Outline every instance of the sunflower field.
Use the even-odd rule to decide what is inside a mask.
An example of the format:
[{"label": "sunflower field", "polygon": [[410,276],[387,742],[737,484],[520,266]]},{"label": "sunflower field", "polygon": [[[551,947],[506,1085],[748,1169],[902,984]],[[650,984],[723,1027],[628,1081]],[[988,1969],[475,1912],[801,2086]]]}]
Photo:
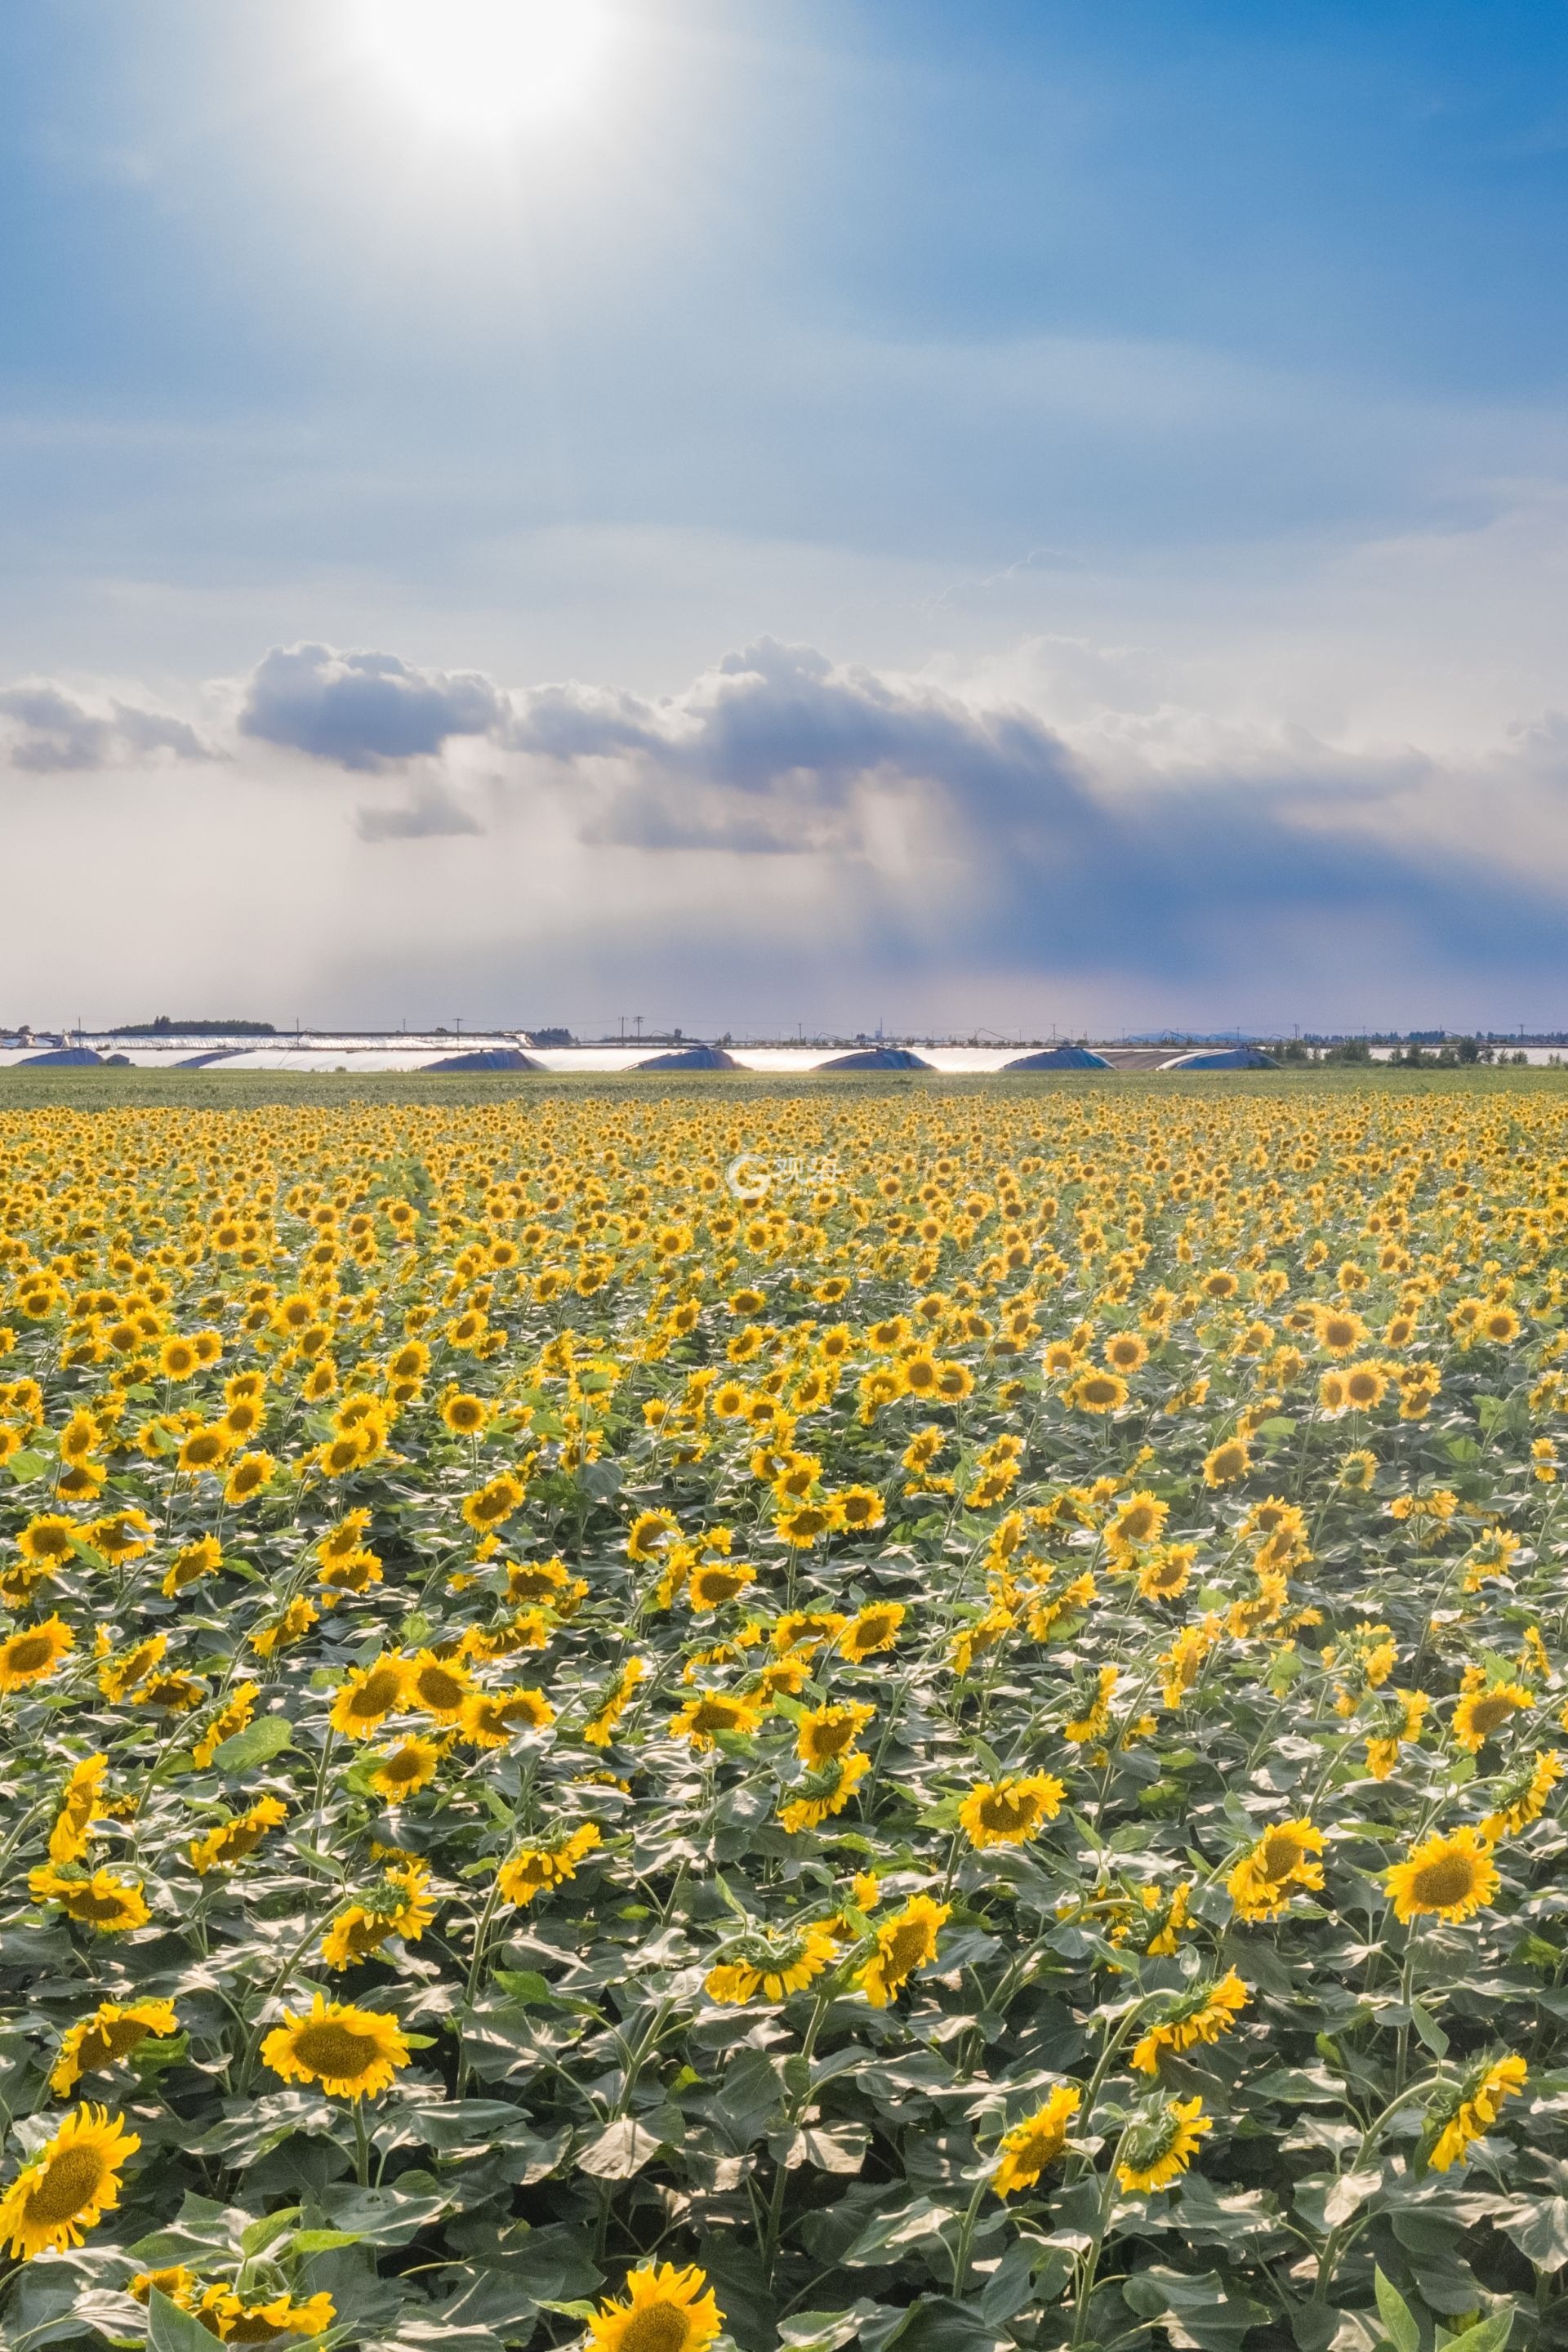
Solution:
[{"label": "sunflower field", "polygon": [[241,1110],[0,1108],[0,2261],[4,2346],[271,2344],[449,2352],[584,2344],[595,2352],[989,2352],[994,2347],[1431,2352],[1568,2346],[1568,1097],[1555,1084],[1340,1087],[1307,1076],[1250,1085],[546,1092],[489,1103]]}]

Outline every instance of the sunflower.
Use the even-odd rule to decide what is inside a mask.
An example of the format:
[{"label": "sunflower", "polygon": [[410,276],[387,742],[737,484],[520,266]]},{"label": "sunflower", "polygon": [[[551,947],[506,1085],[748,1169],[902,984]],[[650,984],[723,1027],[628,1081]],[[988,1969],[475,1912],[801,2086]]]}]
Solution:
[{"label": "sunflower", "polygon": [[68,1500],[91,1502],[97,1499],[106,1481],[107,1472],[96,1464],[84,1463],[70,1465],[58,1477],[56,1486],[57,1498]]},{"label": "sunflower", "polygon": [[374,1551],[363,1549],[320,1568],[318,1581],[323,1594],[322,1607],[329,1610],[336,1607],[342,1594],[360,1594],[384,1580],[381,1559]]},{"label": "sunflower", "polygon": [[1250,2000],[1251,1993],[1233,1967],[1219,1982],[1200,1986],[1170,2000],[1160,2016],[1148,2027],[1133,2050],[1130,2064],[1137,2071],[1156,2074],[1163,2052],[1180,2055],[1198,2044],[1212,2043],[1232,2030],[1237,2016]]},{"label": "sunflower", "polygon": [[908,1611],[905,1603],[880,1602],[866,1606],[843,1625],[837,1637],[837,1649],[847,1661],[858,1664],[893,1646]]},{"label": "sunflower", "polygon": [[1247,1443],[1240,1437],[1235,1437],[1217,1445],[1205,1457],[1202,1466],[1205,1485],[1215,1488],[1235,1483],[1246,1475],[1250,1466],[1250,1454]]},{"label": "sunflower", "polygon": [[156,2291],[184,2309],[192,2308],[199,2284],[195,2273],[185,2265],[174,2264],[147,2272],[136,2273],[128,2283],[125,2293],[145,2307],[149,2305],[153,2292]]},{"label": "sunflower", "polygon": [[679,1523],[669,1511],[659,1509],[642,1512],[633,1522],[626,1538],[627,1559],[637,1564],[658,1560],[668,1546],[679,1538]]},{"label": "sunflower", "polygon": [[458,1736],[463,1744],[489,1749],[506,1747],[520,1733],[547,1729],[554,1720],[554,1710],[543,1693],[537,1689],[521,1687],[498,1693],[472,1692],[464,1701],[458,1722]]},{"label": "sunflower", "polygon": [[808,1549],[823,1538],[838,1530],[843,1523],[837,1503],[830,1499],[816,1502],[805,1501],[780,1510],[776,1524],[777,1532],[786,1545],[795,1549]]},{"label": "sunflower", "polygon": [[1065,2153],[1068,2129],[1081,2105],[1081,2093],[1075,2085],[1061,2085],[1052,2091],[1044,2105],[1004,2135],[991,2184],[997,2196],[1004,2199],[1035,2185],[1043,2171]]},{"label": "sunflower", "polygon": [[321,1957],[328,1966],[339,1971],[360,1964],[376,1955],[388,1936],[395,1934],[406,1944],[418,1941],[435,1916],[436,1906],[428,1894],[428,1871],[421,1862],[414,1860],[388,1865],[381,1886],[363,1902],[353,1905],[333,1924],[321,1944]]},{"label": "sunflower", "polygon": [[1348,1359],[1367,1339],[1369,1331],[1361,1318],[1346,1309],[1326,1307],[1317,1311],[1314,1318],[1317,1344],[1323,1352],[1334,1358]]},{"label": "sunflower", "polygon": [[627,1661],[585,1725],[582,1736],[586,1745],[602,1749],[610,1747],[617,1725],[637,1685],[649,1672],[647,1662],[635,1655]]},{"label": "sunflower", "polygon": [[541,1561],[507,1564],[507,1598],[512,1601],[547,1604],[563,1622],[574,1617],[591,1589],[584,1578],[573,1578],[559,1557]]},{"label": "sunflower", "polygon": [[1124,2193],[1152,2193],[1167,2186],[1186,2170],[1203,2136],[1212,2129],[1212,2119],[1204,2115],[1201,2098],[1168,2101],[1156,2112],[1138,2119],[1128,2130],[1122,2143],[1123,2159],[1117,2166],[1118,2182]]},{"label": "sunflower", "polygon": [[1562,1778],[1564,1767],[1558,1754],[1548,1749],[1536,1758],[1533,1764],[1521,1769],[1499,1791],[1500,1803],[1480,1823],[1480,1835],[1491,1844],[1504,1837],[1515,1835],[1542,1814],[1553,1786]]},{"label": "sunflower", "polygon": [[755,1580],[755,1570],[743,1563],[711,1562],[695,1569],[687,1581],[685,1598],[692,1610],[700,1613],[710,1612],[736,1598]]},{"label": "sunflower", "polygon": [[1440,2125],[1427,2160],[1430,2169],[1445,2173],[1457,2162],[1467,2163],[1470,2144],[1482,2137],[1499,2118],[1503,2099],[1522,2092],[1528,2075],[1525,2059],[1510,2054],[1495,2061],[1481,2061],[1472,2069],[1446,2113],[1428,2116],[1428,2130]]},{"label": "sunflower", "polygon": [[503,1899],[519,1906],[528,1905],[539,1892],[549,1890],[575,1877],[577,1864],[602,1842],[600,1829],[592,1822],[558,1836],[550,1845],[521,1848],[505,1861],[497,1873],[496,1885]]},{"label": "sunflower", "polygon": [[456,1435],[476,1437],[482,1435],[489,1423],[489,1409],[484,1400],[475,1395],[459,1391],[449,1396],[441,1407],[441,1417],[447,1428]]},{"label": "sunflower", "polygon": [[332,1729],[349,1738],[373,1737],[390,1715],[397,1713],[410,1703],[408,1669],[405,1662],[395,1655],[384,1655],[352,1671],[337,1695],[328,1718]]},{"label": "sunflower", "polygon": [[96,1421],[90,1413],[79,1410],[72,1414],[59,1433],[58,1444],[61,1458],[68,1463],[81,1463],[89,1458],[102,1442]]},{"label": "sunflower", "polygon": [[194,1474],[215,1471],[222,1465],[232,1449],[232,1438],[220,1423],[193,1430],[182,1442],[176,1458],[177,1467],[182,1473]]},{"label": "sunflower", "polygon": [[50,1566],[62,1564],[72,1557],[79,1531],[76,1522],[59,1514],[40,1514],[32,1518],[17,1534],[16,1540],[23,1558],[36,1564]]},{"label": "sunflower", "polygon": [[1507,1724],[1514,1715],[1531,1708],[1535,1703],[1530,1692],[1516,1683],[1501,1683],[1486,1686],[1461,1696],[1455,1706],[1452,1728],[1457,1744],[1472,1755],[1479,1753],[1484,1744]]},{"label": "sunflower", "polygon": [[247,2303],[236,2289],[219,2284],[206,2286],[194,2310],[204,2330],[223,2341],[244,2345],[268,2345],[288,2335],[318,2336],[333,2325],[337,2315],[333,2298],[322,2290],[296,2305],[286,2291],[260,2303]]},{"label": "sunflower", "polygon": [[441,1726],[456,1722],[473,1690],[471,1677],[460,1664],[437,1658],[432,1651],[422,1649],[404,1669],[405,1679],[405,1704],[414,1706]]},{"label": "sunflower", "polygon": [[817,1768],[846,1753],[875,1714],[874,1706],[858,1701],[844,1705],[821,1706],[806,1711],[796,1719],[796,1753],[801,1760]]},{"label": "sunflower", "polygon": [[255,1450],[245,1453],[230,1468],[225,1484],[224,1501],[232,1507],[241,1505],[270,1485],[278,1466],[274,1456],[265,1451]]},{"label": "sunflower", "polygon": [[787,1612],[779,1618],[773,1628],[771,1639],[773,1649],[781,1654],[798,1652],[807,1658],[825,1643],[834,1641],[849,1622],[844,1616],[831,1612]]},{"label": "sunflower", "polygon": [[1170,1509],[1168,1503],[1142,1489],[1127,1497],[1105,1528],[1105,1543],[1113,1555],[1121,1555],[1158,1542]]},{"label": "sunflower", "polygon": [[352,1558],[362,1549],[363,1538],[370,1526],[372,1515],[369,1508],[362,1507],[351,1510],[334,1524],[316,1543],[316,1556],[327,1565]]},{"label": "sunflower", "polygon": [[341,1433],[323,1443],[317,1450],[315,1459],[323,1475],[333,1480],[347,1476],[366,1460],[366,1448],[361,1432],[354,1430]]},{"label": "sunflower", "polygon": [[82,2245],[86,2231],[118,2206],[121,2172],[142,2142],[102,2107],[83,2105],[67,2117],[0,2199],[0,2242],[8,2240],[11,2255],[26,2260],[44,2252],[58,2252]]},{"label": "sunflower", "polygon": [[1493,1900],[1500,1882],[1486,1840],[1471,1828],[1464,1827],[1449,1834],[1436,1832],[1420,1842],[1405,1862],[1393,1865],[1385,1874],[1384,1884],[1400,1922],[1407,1923],[1416,1916],[1435,1916],[1450,1924],[1463,1921]]},{"label": "sunflower", "polygon": [[177,2019],[173,2004],[165,2000],[144,2000],[122,2006],[110,2000],[101,2003],[92,2015],[69,2027],[62,2038],[57,2059],[49,2077],[50,2087],[57,2096],[68,2096],[85,2074],[106,2071],[130,2054],[148,2037],[168,2037],[177,2032]]},{"label": "sunflower", "polygon": [[370,1783],[387,1802],[395,1805],[429,1784],[435,1778],[444,1751],[437,1742],[416,1736],[404,1739],[394,1750],[380,1759],[369,1775]]},{"label": "sunflower", "polygon": [[1139,1570],[1136,1589],[1141,1598],[1160,1601],[1178,1599],[1185,1589],[1197,1551],[1195,1543],[1159,1545],[1146,1556]]},{"label": "sunflower", "polygon": [[1079,1411],[1095,1415],[1108,1415],[1117,1411],[1126,1402],[1129,1392],[1127,1381],[1116,1371],[1087,1370],[1081,1371],[1064,1392],[1064,1402]]},{"label": "sunflower", "polygon": [[[159,1633],[147,1638],[118,1654],[100,1655],[97,1679],[101,1695],[111,1703],[117,1703],[148,1679],[160,1665],[167,1651],[168,1634]],[[100,1628],[100,1643],[108,1638]]]},{"label": "sunflower", "polygon": [[705,1690],[689,1698],[668,1724],[669,1737],[689,1740],[699,1753],[711,1749],[717,1734],[752,1735],[762,1720],[762,1711],[755,1700],[742,1696]]},{"label": "sunflower", "polygon": [[319,1612],[310,1601],[302,1596],[296,1596],[279,1615],[252,1633],[249,1637],[251,1645],[260,1655],[269,1656],[299,1641],[319,1619]]},{"label": "sunflower", "polygon": [[995,1844],[1022,1845],[1036,1837],[1046,1822],[1055,1819],[1066,1796],[1065,1784],[1047,1773],[1036,1773],[1021,1776],[1008,1775],[996,1781],[975,1784],[959,1806],[958,1820],[973,1848],[980,1851]]},{"label": "sunflower", "polygon": [[1120,1678],[1120,1669],[1112,1664],[1100,1668],[1085,1699],[1079,1695],[1084,1709],[1082,1714],[1066,1723],[1063,1729],[1063,1738],[1073,1745],[1083,1745],[1102,1738],[1109,1726],[1110,1703]]},{"label": "sunflower", "polygon": [[77,1861],[88,1851],[92,1823],[100,1817],[100,1790],[109,1761],[107,1755],[100,1752],[74,1765],[61,1795],[60,1808],[48,1840],[47,1852],[50,1862],[62,1864]]},{"label": "sunflower", "polygon": [[252,1853],[269,1831],[279,1825],[287,1816],[287,1809],[280,1800],[269,1796],[261,1798],[246,1811],[219,1825],[189,1845],[188,1857],[197,1874],[205,1876],[214,1869],[237,1863]]},{"label": "sunflower", "polygon": [[222,1564],[221,1546],[216,1537],[206,1535],[195,1539],[181,1548],[175,1554],[172,1564],[161,1581],[160,1590],[163,1599],[173,1599],[181,1591],[216,1571]]},{"label": "sunflower", "polygon": [[725,2005],[743,2005],[761,1992],[767,2000],[776,2002],[805,1988],[838,1958],[838,1948],[828,1925],[814,1922],[797,1929],[749,1935],[731,1948],[731,1957],[713,1966],[705,1979],[704,1989],[710,1999]]},{"label": "sunflower", "polygon": [[257,1683],[247,1682],[236,1687],[192,1748],[193,1761],[202,1770],[212,1763],[218,1748],[228,1739],[236,1737],[249,1725],[260,1687]]},{"label": "sunflower", "polygon": [[318,2083],[328,2095],[354,2100],[384,2091],[409,2062],[410,2052],[395,2017],[323,2000],[318,1992],[308,2015],[298,2016],[285,2010],[283,2022],[266,2037],[260,2053],[265,2063],[287,2082]]},{"label": "sunflower", "polygon": [[625,2301],[605,2303],[588,2321],[588,2352],[704,2352],[721,2330],[724,2321],[705,2272],[694,2264],[679,2270],[668,2263],[635,2269],[626,2277]]},{"label": "sunflower", "polygon": [[265,1419],[265,1408],[260,1397],[239,1397],[229,1404],[218,1425],[224,1429],[234,1443],[242,1443],[255,1433]]},{"label": "sunflower", "polygon": [[144,1925],[151,1916],[138,1883],[122,1879],[110,1871],[102,1869],[87,1877],[68,1877],[47,1863],[29,1872],[28,1887],[35,1901],[58,1903],[70,1919],[104,1934],[127,1933]]},{"label": "sunflower", "polygon": [[129,1508],[108,1514],[89,1523],[82,1531],[84,1540],[112,1566],[119,1567],[142,1556],[150,1549],[154,1532],[151,1522],[140,1509]]},{"label": "sunflower", "polygon": [[878,1928],[876,1951],[857,1974],[855,1983],[875,2008],[888,2007],[915,1970],[935,1958],[939,1931],[951,1915],[951,1906],[918,1894],[909,1899],[902,1910]]},{"label": "sunflower", "polygon": [[842,1812],[854,1791],[869,1770],[872,1759],[862,1749],[852,1748],[811,1772],[779,1811],[778,1821],[786,1833],[795,1835]]},{"label": "sunflower", "polygon": [[1300,1818],[1271,1826],[1229,1872],[1226,1886],[1238,1913],[1246,1919],[1260,1921],[1275,1918],[1286,1908],[1294,1888],[1321,1889],[1323,1884],[1323,1868],[1319,1859],[1324,1844],[1322,1833],[1307,1819]]}]

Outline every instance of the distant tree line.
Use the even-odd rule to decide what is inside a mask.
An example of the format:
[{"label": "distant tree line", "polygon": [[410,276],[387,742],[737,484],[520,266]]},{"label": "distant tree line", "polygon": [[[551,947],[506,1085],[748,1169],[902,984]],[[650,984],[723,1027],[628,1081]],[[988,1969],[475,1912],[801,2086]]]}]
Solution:
[{"label": "distant tree line", "polygon": [[[1529,1058],[1523,1050],[1499,1049],[1491,1041],[1468,1035],[1446,1038],[1437,1043],[1425,1044],[1414,1038],[1403,1045],[1395,1042],[1384,1066],[1408,1067],[1452,1067],[1474,1065],[1526,1066]],[[1364,1037],[1345,1038],[1321,1047],[1298,1037],[1270,1045],[1266,1050],[1284,1065],[1298,1066],[1307,1064],[1368,1066],[1373,1061],[1371,1041]]]},{"label": "distant tree line", "polygon": [[144,1036],[154,1037],[175,1034],[183,1035],[232,1034],[269,1035],[277,1034],[274,1025],[268,1022],[210,1019],[174,1020],[166,1015],[159,1015],[153,1022],[118,1025],[108,1033],[111,1035],[132,1037]]}]

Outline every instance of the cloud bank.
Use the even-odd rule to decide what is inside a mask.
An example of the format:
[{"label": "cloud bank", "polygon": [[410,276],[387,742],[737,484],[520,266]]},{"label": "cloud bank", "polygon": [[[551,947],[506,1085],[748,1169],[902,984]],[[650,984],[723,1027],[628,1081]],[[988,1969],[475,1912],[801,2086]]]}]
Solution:
[{"label": "cloud bank", "polygon": [[[978,991],[1003,986],[1067,1017],[1268,1021],[1568,1019],[1558,994],[1568,884],[1568,721],[1532,719],[1483,753],[1326,740],[1297,728],[1184,707],[1122,649],[1069,649],[1070,694],[1023,657],[969,685],[837,664],[822,650],[760,637],[662,698],[595,683],[505,684],[480,672],[432,669],[389,651],[274,646],[238,688],[205,689],[235,714],[226,738],[209,744],[192,722],[119,701],[99,713],[47,681],[0,691],[0,722],[10,723],[11,822],[26,811],[47,856],[50,816],[36,779],[57,767],[103,769],[94,823],[110,838],[123,770],[163,777],[157,814],[141,795],[134,853],[140,872],[159,866],[169,828],[200,824],[198,857],[245,838],[247,871],[331,871],[332,982],[371,1019],[395,932],[405,964],[485,972],[470,1016],[521,1014],[504,996],[531,968],[550,969],[552,1003],[602,985],[633,992],[661,974],[693,1027],[734,1020],[739,973],[754,971],[802,1017],[845,1020],[866,1001],[910,1024],[963,1021]],[[254,919],[281,974],[321,968],[305,907]],[[232,924],[214,936],[205,986],[218,989],[247,919],[233,855],[223,866]],[[181,782],[184,765],[216,755],[225,765]]]}]

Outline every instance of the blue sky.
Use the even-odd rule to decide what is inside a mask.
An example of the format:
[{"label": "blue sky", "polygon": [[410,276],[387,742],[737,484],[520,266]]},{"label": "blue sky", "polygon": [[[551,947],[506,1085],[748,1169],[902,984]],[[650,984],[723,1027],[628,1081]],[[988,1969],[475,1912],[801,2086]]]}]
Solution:
[{"label": "blue sky", "polygon": [[131,876],[152,919],[141,967],[26,917],[0,943],[0,1020],[221,1008],[308,1019],[613,1019],[627,993],[687,1028],[831,1022],[1040,1027],[1220,1022],[1568,1024],[1559,949],[1568,901],[1561,651],[1567,509],[1568,12],[1548,5],[1246,5],[601,0],[597,44],[558,103],[509,106],[569,10],[548,0],[464,0],[478,109],[458,75],[436,106],[377,12],[452,25],[456,0],[18,0],[0,16],[0,813],[24,853],[70,860],[84,910],[108,914]]}]

